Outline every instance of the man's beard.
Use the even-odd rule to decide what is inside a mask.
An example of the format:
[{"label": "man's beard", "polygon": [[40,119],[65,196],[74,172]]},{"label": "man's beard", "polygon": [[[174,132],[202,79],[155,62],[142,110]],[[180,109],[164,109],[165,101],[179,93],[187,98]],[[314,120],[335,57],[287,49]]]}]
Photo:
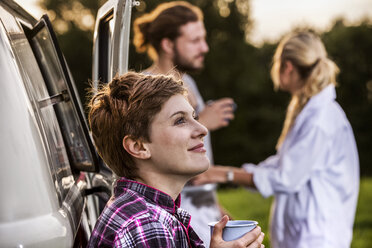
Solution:
[{"label": "man's beard", "polygon": [[184,72],[188,73],[197,72],[203,69],[204,65],[203,65],[200,67],[196,67],[189,61],[184,60],[178,51],[176,47],[174,49],[174,56],[173,63],[176,69],[180,71],[180,72]]}]

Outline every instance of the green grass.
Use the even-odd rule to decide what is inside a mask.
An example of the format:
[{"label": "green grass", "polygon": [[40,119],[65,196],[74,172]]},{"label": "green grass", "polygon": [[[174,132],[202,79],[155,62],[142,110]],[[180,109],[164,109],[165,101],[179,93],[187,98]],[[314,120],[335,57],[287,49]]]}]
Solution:
[{"label": "green grass", "polygon": [[[221,204],[231,215],[235,219],[239,219],[254,220],[258,221],[265,235],[265,239],[264,241],[265,247],[270,247],[269,240],[270,239],[268,231],[268,220],[272,198],[265,199],[258,194],[248,191],[243,188],[238,188],[234,189],[218,189],[218,197]],[[361,179],[360,190],[356,216],[355,220],[353,241],[351,247],[354,248],[365,248],[372,247],[372,178]]]},{"label": "green grass", "polygon": [[354,227],[354,235],[352,244],[352,248],[364,248],[372,246],[372,178],[366,178],[361,180],[359,197],[356,216]]}]

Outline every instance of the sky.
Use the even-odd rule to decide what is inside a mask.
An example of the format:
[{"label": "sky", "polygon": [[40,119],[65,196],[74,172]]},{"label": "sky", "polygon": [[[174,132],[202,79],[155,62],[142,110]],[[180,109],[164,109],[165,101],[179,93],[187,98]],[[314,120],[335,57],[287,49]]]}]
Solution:
[{"label": "sky", "polygon": [[[335,19],[341,17],[347,21],[347,24],[354,25],[358,23],[363,17],[369,17],[372,21],[372,0],[251,0],[251,15],[253,22],[253,28],[249,37],[250,42],[256,45],[260,45],[264,41],[269,41],[274,42],[281,38],[282,35],[290,31],[295,27],[306,25],[314,28],[319,31],[326,31],[332,27],[332,24]],[[44,12],[37,7],[38,0],[15,0],[38,19]]]},{"label": "sky", "polygon": [[273,41],[277,40],[284,34],[291,31],[295,27],[304,25],[308,25],[320,31],[326,31],[330,29],[335,19],[340,17],[344,18],[347,24],[353,25],[359,23],[363,17],[369,17],[372,21],[372,0],[251,0],[251,12],[254,23],[251,39],[252,43],[259,43],[264,40]]}]

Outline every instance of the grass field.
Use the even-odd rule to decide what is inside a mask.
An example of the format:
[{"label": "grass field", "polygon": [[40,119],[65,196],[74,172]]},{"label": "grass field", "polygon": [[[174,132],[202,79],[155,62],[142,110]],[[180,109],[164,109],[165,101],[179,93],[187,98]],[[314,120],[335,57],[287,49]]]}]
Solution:
[{"label": "grass field", "polygon": [[[241,219],[254,220],[258,221],[262,229],[265,233],[265,239],[264,241],[265,247],[270,247],[269,241],[268,224],[268,219],[272,198],[265,199],[258,194],[248,191],[243,188],[237,188],[235,189],[222,189],[218,190],[218,195],[220,202],[225,209],[231,214],[234,219]],[[351,248],[367,248],[372,247],[372,178],[365,178],[361,180],[359,198],[354,228],[354,236]]]}]

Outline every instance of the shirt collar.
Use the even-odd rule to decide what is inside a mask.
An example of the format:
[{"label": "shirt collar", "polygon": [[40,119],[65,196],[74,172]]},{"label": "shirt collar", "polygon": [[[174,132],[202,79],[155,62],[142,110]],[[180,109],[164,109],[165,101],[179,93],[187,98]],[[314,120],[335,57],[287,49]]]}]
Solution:
[{"label": "shirt collar", "polygon": [[335,86],[333,85],[329,85],[326,87],[317,94],[310,98],[310,99],[304,108],[310,109],[314,108],[318,108],[320,105],[324,105],[328,102],[332,101],[336,99],[336,95]]},{"label": "shirt collar", "polygon": [[[307,119],[309,114],[310,116],[312,112],[314,110],[315,110],[319,109],[326,105],[330,102],[335,100],[336,96],[335,87],[334,85],[329,85],[326,87],[317,94],[310,98],[309,100],[295,120],[295,126],[297,126]],[[294,126],[292,129],[296,129]]]},{"label": "shirt collar", "polygon": [[[304,122],[308,120],[310,114],[311,115],[312,115],[314,110],[320,109],[328,103],[335,100],[336,96],[335,86],[333,85],[329,85],[323,89],[317,94],[310,98],[310,99],[304,107],[296,118],[293,126],[288,134],[286,138],[286,140],[290,140],[289,136],[291,136],[298,131],[297,130],[301,127]],[[279,151],[281,151],[283,146],[286,142],[285,140],[283,144],[280,148]]]},{"label": "shirt collar", "polygon": [[138,193],[145,197],[147,201],[151,202],[159,206],[164,209],[171,214],[175,214],[177,210],[180,206],[181,200],[180,194],[175,201],[167,194],[161,191],[149,186],[136,181],[131,180],[122,177],[117,180],[114,189],[114,194],[116,198],[123,193],[124,193],[127,188]]}]

